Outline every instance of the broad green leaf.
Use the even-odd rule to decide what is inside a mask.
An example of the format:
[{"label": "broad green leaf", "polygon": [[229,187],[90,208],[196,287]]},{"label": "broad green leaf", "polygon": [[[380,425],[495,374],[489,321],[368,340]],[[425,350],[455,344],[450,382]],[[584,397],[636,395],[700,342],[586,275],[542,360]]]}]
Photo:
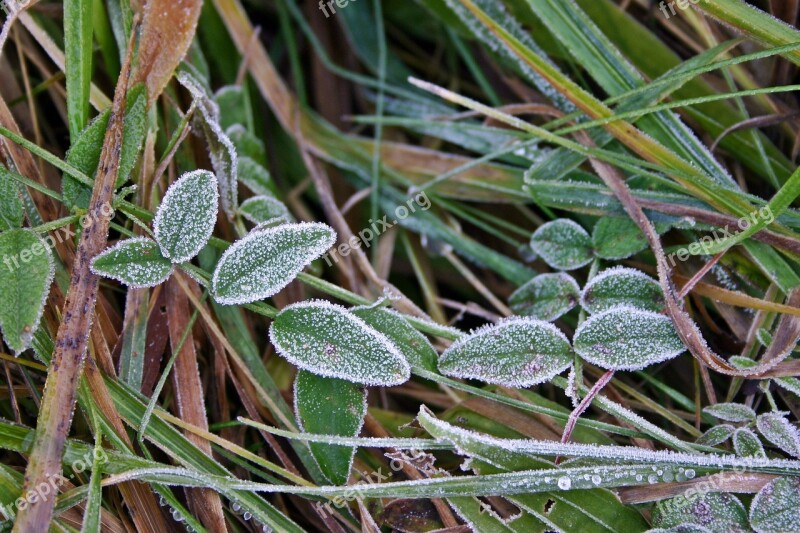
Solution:
[{"label": "broad green leaf", "polygon": [[746,427],[740,427],[734,432],[732,440],[736,454],[742,457],[766,457],[763,446],[755,433]]},{"label": "broad green leaf", "polygon": [[489,383],[522,388],[544,382],[566,369],[572,361],[569,341],[561,331],[550,323],[530,318],[513,317],[494,325],[487,325],[458,340],[445,350],[439,361],[439,370],[447,376],[469,379],[476,379]]},{"label": "broad green leaf", "polygon": [[745,405],[736,403],[721,403],[705,407],[702,411],[718,419],[730,422],[751,422],[756,420],[756,412],[751,408]]},{"label": "broad green leaf", "polygon": [[0,231],[15,229],[21,228],[24,222],[24,210],[21,198],[18,184],[8,173],[4,166],[0,165]]},{"label": "broad green leaf", "polygon": [[180,72],[177,76],[178,81],[191,93],[198,110],[196,117],[200,124],[205,137],[212,166],[218,180],[222,207],[228,218],[232,220],[238,207],[238,159],[236,150],[228,136],[224,133],[220,124],[220,114],[219,107],[210,97],[200,82],[187,72]]},{"label": "broad green leaf", "polygon": [[410,366],[396,346],[384,335],[376,330],[341,306],[319,301],[312,301],[295,304],[285,308],[277,315],[270,328],[270,339],[278,353],[300,368],[321,376],[344,379],[356,383],[373,386],[389,386],[401,384],[410,378]]},{"label": "broad green leaf", "polygon": [[[353,437],[359,435],[367,409],[366,398],[366,390],[361,386],[342,379],[319,376],[301,369],[297,374],[294,389],[294,405],[299,428],[303,431],[319,434]],[[343,485],[347,483],[355,451],[354,447],[317,443],[308,443],[312,453],[323,472],[330,482],[336,485]]]},{"label": "broad green leaf", "polygon": [[239,208],[239,211],[243,217],[255,224],[261,224],[266,222],[275,221],[292,222],[293,218],[289,212],[287,207],[279,200],[271,196],[255,196],[243,201]]},{"label": "broad green leaf", "polygon": [[104,251],[93,259],[91,269],[95,274],[117,280],[124,284],[134,288],[154,287],[167,280],[172,272],[173,266],[167,258],[163,257],[156,242],[146,237],[138,237],[120,241],[114,246]]},{"label": "broad green leaf", "polygon": [[800,520],[800,478],[794,477],[780,477],[767,483],[755,496],[750,506],[750,524],[757,533],[784,533],[796,531]]},{"label": "broad green leaf", "polygon": [[707,492],[695,492],[690,496],[680,496],[657,503],[653,511],[653,527],[666,528],[676,527],[687,523],[704,527],[713,532],[728,533],[740,532],[744,533],[750,531],[746,509],[736,497],[729,493]]},{"label": "broad green leaf", "polygon": [[20,354],[30,346],[44,309],[45,303],[54,274],[54,262],[49,245],[30,229],[13,229],[0,234],[0,253],[3,263],[0,267],[0,324],[5,342],[15,354]]},{"label": "broad green leaf", "polygon": [[800,433],[795,425],[789,422],[783,413],[771,412],[757,416],[756,424],[759,432],[770,442],[789,455],[796,457],[800,457]]},{"label": "broad green leaf", "polygon": [[[128,92],[123,132],[123,141],[116,187],[123,185],[134,168],[147,131],[147,96],[143,85],[137,85]],[[110,112],[105,111],[92,121],[72,143],[65,161],[90,177],[94,177],[97,171]],[[92,194],[91,189],[65,173],[62,179],[62,190],[65,202],[71,208],[87,208]]]},{"label": "broad green leaf", "polygon": [[245,92],[242,86],[238,85],[226,85],[217,90],[213,97],[221,111],[221,119],[220,123],[223,128],[227,129],[237,124],[247,124],[248,120],[248,109]]},{"label": "broad green leaf", "polygon": [[198,170],[185,174],[169,187],[157,211],[153,224],[155,237],[163,255],[174,263],[182,263],[188,261],[198,254],[208,241],[213,231],[217,216],[219,200],[216,177],[206,170]]},{"label": "broad green leaf", "polygon": [[559,219],[540,226],[532,235],[530,243],[532,249],[551,267],[560,270],[572,270],[582,267],[593,260],[593,252],[590,235],[579,225],[570,219]]},{"label": "broad green leaf", "polygon": [[400,351],[413,368],[421,368],[431,371],[435,371],[437,366],[438,354],[425,336],[412,326],[408,322],[400,313],[390,309],[366,307],[351,308],[351,312],[369,325],[389,338]]},{"label": "broad green leaf", "polygon": [[581,297],[581,304],[589,313],[598,313],[619,305],[625,305],[644,310],[656,312],[661,310],[665,307],[663,291],[657,281],[638,270],[621,266],[605,270],[590,279],[584,288]]},{"label": "broad green leaf", "polygon": [[212,294],[219,303],[231,305],[248,303],[264,299],[272,296],[289,284],[304,268],[333,245],[336,239],[336,233],[327,225],[320,223],[301,223],[297,224],[287,224],[265,230],[252,232],[228,248],[220,259],[212,276]]},{"label": "broad green leaf", "polygon": [[640,370],[652,364],[670,359],[681,353],[686,349],[678,336],[670,319],[666,316],[625,306],[618,306],[592,316],[580,325],[576,331],[574,339],[574,349],[580,356],[593,364],[609,370]]},{"label": "broad green leaf", "polygon": [[[263,168],[267,165],[267,156],[266,149],[262,140],[250,132],[241,124],[234,124],[226,129],[225,132],[235,147],[240,158],[247,158],[255,162]],[[259,183],[264,190],[257,190],[252,188],[246,177],[242,177],[242,181],[254,192],[258,194],[267,194],[269,190],[268,182]]]},{"label": "broad green leaf", "polygon": [[722,425],[717,425],[711,428],[698,438],[696,442],[699,444],[710,446],[716,446],[728,440],[733,434],[736,429],[735,427],[729,424],[720,424]]},{"label": "broad green leaf", "polygon": [[643,233],[630,218],[612,217],[604,217],[599,219],[592,231],[592,242],[597,256],[609,260],[619,260],[628,258],[643,250],[647,247],[647,241]]},{"label": "broad green leaf", "polygon": [[517,289],[509,298],[509,304],[514,313],[524,316],[529,316],[546,321],[554,321],[575,307],[580,297],[580,288],[573,277],[565,273],[555,273],[553,274],[543,274],[535,277],[529,282]]}]

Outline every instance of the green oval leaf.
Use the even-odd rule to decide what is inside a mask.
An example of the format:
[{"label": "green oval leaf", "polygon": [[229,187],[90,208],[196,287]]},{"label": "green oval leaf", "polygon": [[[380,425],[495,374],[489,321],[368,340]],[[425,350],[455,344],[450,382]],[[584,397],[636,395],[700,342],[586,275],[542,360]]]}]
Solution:
[{"label": "green oval leaf", "polygon": [[746,405],[735,403],[720,403],[703,408],[704,412],[718,419],[730,422],[753,422],[756,418],[756,414],[754,410]]},{"label": "green oval leaf", "polygon": [[601,217],[592,230],[592,242],[597,256],[610,260],[619,260],[628,258],[643,250],[647,247],[647,241],[645,236],[639,228],[630,218],[614,217]]},{"label": "green oval leaf", "polygon": [[795,531],[800,523],[800,478],[779,477],[766,484],[756,495],[751,503],[750,514],[750,524],[757,533],[783,533]]},{"label": "green oval leaf", "polygon": [[182,263],[188,261],[198,254],[207,243],[213,231],[217,216],[219,200],[217,180],[213,174],[203,169],[185,174],[169,187],[157,211],[153,224],[155,237],[163,255],[174,263]]},{"label": "green oval leaf", "polygon": [[270,196],[255,196],[246,200],[240,205],[239,210],[242,216],[246,219],[255,224],[260,224],[273,221],[284,222],[292,222],[293,219],[285,205],[279,200]]},{"label": "green oval leaf", "polygon": [[18,355],[29,347],[40,320],[54,274],[54,262],[49,245],[30,229],[13,229],[0,234],[0,255],[4,263],[0,266],[0,324],[6,344]]},{"label": "green oval leaf", "polygon": [[288,306],[279,313],[270,327],[270,339],[279,354],[298,367],[318,375],[343,379],[356,383],[386,386],[399,385],[410,378],[410,366],[398,349],[388,338],[342,307],[322,301],[309,301]]},{"label": "green oval leaf", "polygon": [[640,370],[652,364],[674,358],[686,349],[678,336],[670,319],[666,316],[621,305],[592,316],[577,328],[574,340],[574,350],[583,358],[596,365],[609,370]]},{"label": "green oval leaf", "polygon": [[[354,437],[359,435],[367,410],[367,392],[362,386],[340,379],[319,376],[301,369],[297,374],[294,389],[294,403],[296,416],[300,430],[309,433],[347,437]],[[343,485],[347,483],[355,451],[354,447],[323,443],[309,443],[309,447],[322,472],[330,482],[336,485]]]},{"label": "green oval leaf", "polygon": [[759,457],[764,458],[766,455],[760,440],[754,432],[747,428],[742,427],[735,430],[733,437],[733,443],[736,454],[742,457]]},{"label": "green oval leaf", "polygon": [[394,343],[412,367],[435,371],[438,359],[438,354],[425,336],[412,326],[408,322],[400,313],[390,309],[366,307],[352,308],[352,313],[363,320],[369,325],[386,336]]},{"label": "green oval leaf", "polygon": [[598,313],[620,305],[625,305],[640,309],[651,311],[661,311],[665,305],[663,293],[659,283],[639,270],[623,267],[615,267],[601,272],[595,276],[586,284],[581,295],[581,304],[589,313]]},{"label": "green oval leaf", "polygon": [[275,193],[271,178],[268,170],[258,163],[249,157],[240,156],[238,162],[238,176],[240,181],[252,191],[258,195],[271,196]]},{"label": "green oval leaf", "polygon": [[699,444],[710,446],[715,446],[724,442],[732,436],[736,429],[735,427],[729,424],[721,424],[711,428],[698,438],[696,442]]},{"label": "green oval leaf", "polygon": [[277,227],[252,232],[228,248],[219,260],[212,278],[212,294],[219,303],[231,305],[248,303],[264,299],[275,294],[287,285],[312,261],[321,255],[335,243],[336,234],[331,227],[321,223],[284,224]]},{"label": "green oval leaf", "polygon": [[540,226],[532,235],[530,243],[532,249],[551,267],[560,270],[572,270],[582,267],[593,260],[593,250],[590,236],[580,225],[569,219],[559,219]]},{"label": "green oval leaf", "polygon": [[439,361],[439,368],[442,373],[452,377],[475,379],[490,383],[522,388],[547,381],[567,368],[572,360],[569,341],[561,331],[550,323],[530,318],[520,318],[514,317],[493,325],[487,325],[456,341],[442,355]]},{"label": "green oval leaf", "polygon": [[698,491],[697,496],[687,497],[682,496],[659,502],[653,510],[653,526],[660,528],[671,528],[689,524],[706,528],[713,532],[722,532],[729,533],[749,531],[747,511],[737,497],[727,493]]},{"label": "green oval leaf", "polygon": [[114,246],[107,249],[92,260],[91,269],[95,274],[117,280],[124,284],[134,288],[154,287],[169,278],[173,268],[172,263],[161,254],[158,244],[154,241],[145,237],[138,237],[120,241]]},{"label": "green oval leaf", "polygon": [[565,273],[556,273],[552,274],[543,274],[535,277],[515,291],[509,298],[509,305],[514,313],[524,316],[530,316],[546,321],[556,320],[576,306],[580,296],[580,288],[573,277]]},{"label": "green oval leaf", "polygon": [[797,428],[786,419],[783,413],[771,412],[757,416],[756,425],[760,433],[770,442],[788,454],[795,457],[800,457],[800,433]]}]

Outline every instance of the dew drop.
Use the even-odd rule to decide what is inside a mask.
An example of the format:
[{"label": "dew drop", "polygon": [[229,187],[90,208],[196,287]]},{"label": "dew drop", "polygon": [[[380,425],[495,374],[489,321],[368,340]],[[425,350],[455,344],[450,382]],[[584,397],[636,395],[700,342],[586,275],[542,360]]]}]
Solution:
[{"label": "dew drop", "polygon": [[591,478],[592,482],[596,485],[598,485],[601,483],[602,479],[599,475],[593,475]]},{"label": "dew drop", "polygon": [[692,469],[687,469],[685,472],[685,474],[688,479],[692,479],[694,478],[696,474],[694,470]]},{"label": "dew drop", "polygon": [[558,487],[562,490],[568,490],[571,486],[571,480],[569,477],[563,476],[558,479],[557,483]]},{"label": "dew drop", "polygon": [[648,483],[653,484],[657,483],[659,481],[659,477],[657,475],[653,474],[652,474],[648,476]]}]

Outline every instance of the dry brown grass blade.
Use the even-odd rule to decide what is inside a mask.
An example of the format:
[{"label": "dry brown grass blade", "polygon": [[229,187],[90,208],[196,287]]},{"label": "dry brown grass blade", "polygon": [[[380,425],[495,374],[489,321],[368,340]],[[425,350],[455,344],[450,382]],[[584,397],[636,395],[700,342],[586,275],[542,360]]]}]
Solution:
[{"label": "dry brown grass blade", "polygon": [[665,483],[645,486],[620,488],[617,492],[621,502],[628,504],[637,504],[662,500],[685,494],[690,490],[698,493],[698,485],[708,486],[710,482],[717,492],[752,493],[756,493],[765,485],[777,477],[769,474],[724,472],[713,476],[705,476],[684,482],[674,483]]},{"label": "dry brown grass blade", "polygon": [[149,107],[156,100],[172,77],[177,66],[186,53],[193,40],[202,5],[202,0],[149,0],[145,6],[139,50],[139,60],[137,70],[133,78],[135,83],[144,82],[147,88]]},{"label": "dry brown grass blade", "polygon": [[[50,366],[37,423],[36,435],[26,472],[23,491],[30,490],[54,478],[61,470],[61,459],[74,412],[78,383],[85,359],[100,279],[90,269],[90,261],[105,248],[110,220],[102,215],[105,205],[110,204],[119,169],[126,95],[130,69],[130,55],[118,82],[89,208],[96,222],[83,230],[74,263],[62,321],[57,334],[54,353]],[[15,533],[47,532],[53,515],[54,499],[42,499],[20,510],[14,529]]]},{"label": "dry brown grass blade", "polygon": [[[192,331],[188,332],[182,345],[180,343],[189,324],[190,311],[187,299],[176,279],[172,279],[167,282],[168,322],[171,349],[176,350],[180,347],[172,373],[175,402],[180,417],[188,422],[205,430],[209,429],[204,404],[204,397]],[[189,506],[192,511],[210,531],[226,531],[222,504],[219,495],[210,489],[186,489]],[[212,456],[212,450],[209,442],[189,432],[186,437],[195,444],[207,455]],[[182,276],[177,272],[172,276]]]}]

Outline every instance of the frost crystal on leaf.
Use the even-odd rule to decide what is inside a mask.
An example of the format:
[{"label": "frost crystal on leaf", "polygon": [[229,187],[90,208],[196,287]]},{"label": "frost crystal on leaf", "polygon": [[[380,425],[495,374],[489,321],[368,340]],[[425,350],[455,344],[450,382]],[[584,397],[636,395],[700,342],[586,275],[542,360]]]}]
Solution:
[{"label": "frost crystal on leaf", "polygon": [[753,422],[756,418],[756,414],[753,409],[743,404],[731,403],[720,403],[703,408],[704,412],[718,419],[730,422]]},{"label": "frost crystal on leaf", "polygon": [[626,305],[640,309],[657,312],[665,307],[663,292],[658,282],[639,270],[620,266],[605,270],[592,278],[586,285],[581,296],[581,304],[589,313],[598,313],[619,305]]},{"label": "frost crystal on leaf", "polygon": [[737,428],[733,435],[733,443],[736,454],[742,457],[766,457],[764,449],[760,441],[755,433],[746,427]]},{"label": "frost crystal on leaf", "polygon": [[293,218],[284,203],[272,196],[254,196],[244,201],[239,208],[239,210],[243,217],[255,224],[262,224],[268,222],[272,223],[279,222],[292,222]]},{"label": "frost crystal on leaf", "polygon": [[530,243],[531,248],[551,267],[560,270],[572,270],[582,267],[593,260],[593,251],[590,236],[580,225],[569,219],[559,219],[540,226],[532,235]]},{"label": "frost crystal on leaf", "polygon": [[231,305],[248,303],[264,299],[275,294],[287,285],[312,261],[320,256],[335,242],[336,234],[329,226],[321,223],[288,224],[250,233],[227,249],[220,259],[212,276],[212,294],[219,303]]},{"label": "frost crystal on leaf", "polygon": [[[54,275],[55,264],[50,248],[34,231],[27,229],[13,229],[0,234],[0,255],[3,259],[3,263],[0,267],[0,325],[6,343],[17,356],[29,347],[39,324]],[[26,262],[21,254],[27,253],[29,258]]]},{"label": "frost crystal on leaf", "polygon": [[165,281],[172,272],[173,266],[169,260],[162,256],[159,248],[156,242],[146,237],[138,237],[120,241],[114,246],[107,249],[93,259],[91,269],[95,274],[117,280],[124,284],[134,288],[140,288],[153,287]]},{"label": "frost crystal on leaf", "polygon": [[398,349],[389,339],[343,307],[322,301],[310,301],[288,306],[279,313],[270,327],[270,340],[278,353],[298,367],[321,376],[338,378],[365,385],[384,386],[399,385],[410,378],[410,366]]},{"label": "frost crystal on leaf", "polygon": [[796,427],[788,421],[783,413],[772,412],[759,415],[756,422],[757,427],[760,433],[770,442],[788,454],[796,457],[800,457],[800,433]]},{"label": "frost crystal on leaf", "polygon": [[530,318],[514,317],[503,321],[496,325],[487,325],[456,341],[442,355],[439,361],[439,368],[442,373],[452,377],[472,379],[513,387],[526,387],[547,381],[567,368],[572,361],[569,341],[561,331],[550,323]]},{"label": "frost crystal on leaf", "polygon": [[229,219],[233,219],[238,206],[238,159],[236,149],[228,136],[224,133],[220,124],[219,109],[216,103],[209,96],[199,82],[186,72],[182,72],[177,75],[178,81],[191,93],[199,112],[199,118],[208,146],[211,163],[219,182],[219,186],[222,206]]},{"label": "frost crystal on leaf", "polygon": [[780,477],[770,482],[759,491],[752,501],[750,511],[750,524],[757,533],[783,533],[795,531],[800,523],[800,480],[796,477]]},{"label": "frost crystal on leaf", "polygon": [[438,358],[438,354],[425,336],[408,323],[406,319],[399,313],[391,309],[366,307],[358,307],[351,310],[352,313],[360,318],[375,329],[388,337],[398,348],[412,366],[435,372]]},{"label": "frost crystal on leaf", "polygon": [[580,288],[573,277],[565,273],[555,273],[538,275],[515,291],[509,298],[509,304],[514,313],[524,316],[530,316],[546,321],[554,321],[575,307],[580,297]]},{"label": "frost crystal on leaf", "polygon": [[698,495],[692,498],[680,497],[667,500],[658,503],[653,512],[653,525],[662,528],[673,528],[687,524],[691,524],[703,527],[713,532],[737,533],[744,533],[750,531],[746,509],[736,497],[728,493],[708,492],[703,493],[698,490]]},{"label": "frost crystal on leaf", "polygon": [[678,336],[670,319],[663,315],[626,306],[618,306],[590,317],[577,328],[574,340],[574,350],[583,358],[596,365],[609,370],[640,370],[652,364],[670,359],[681,353],[686,349]]},{"label": "frost crystal on leaf", "polygon": [[188,261],[198,254],[207,243],[213,231],[217,216],[219,200],[219,194],[217,190],[217,179],[209,171],[199,170],[185,174],[169,187],[158,209],[153,223],[155,236],[163,255],[174,263],[180,263]]}]

